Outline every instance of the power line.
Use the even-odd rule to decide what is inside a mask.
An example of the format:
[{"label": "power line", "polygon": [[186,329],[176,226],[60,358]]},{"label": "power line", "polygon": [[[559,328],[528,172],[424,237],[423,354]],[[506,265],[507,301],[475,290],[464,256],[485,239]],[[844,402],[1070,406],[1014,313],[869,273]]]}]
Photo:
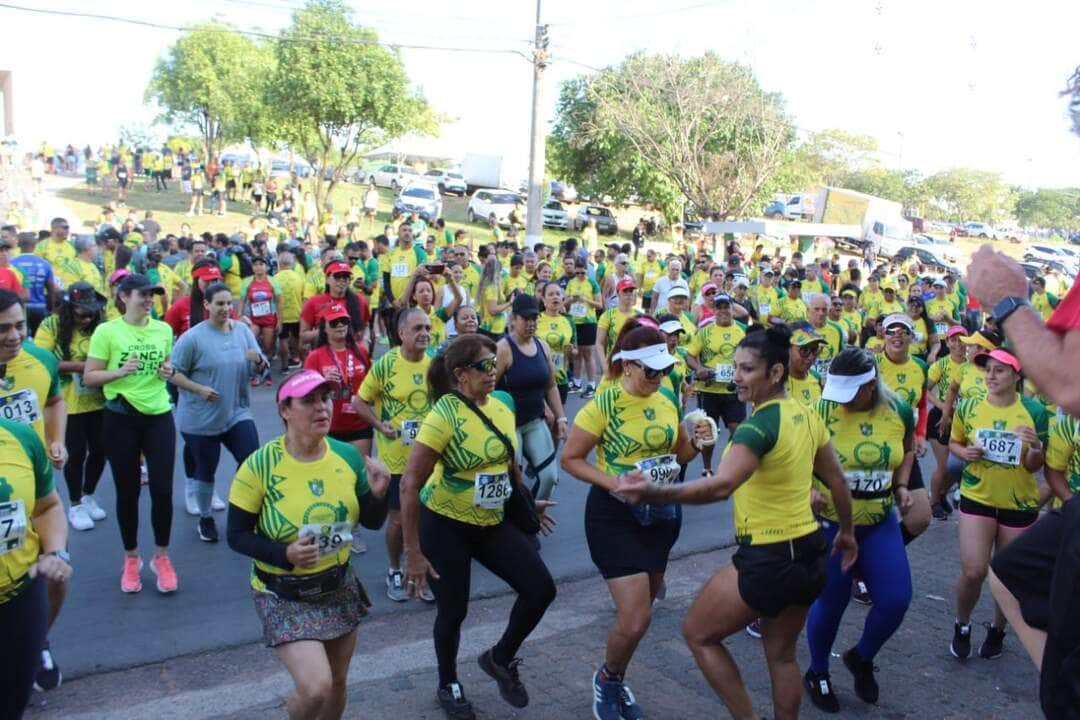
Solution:
[{"label": "power line", "polygon": [[714,7],[727,2],[727,0],[709,0],[692,5],[624,15],[620,16],[599,18],[586,18],[548,23],[552,26],[564,26],[585,23],[593,23],[598,22],[607,24],[637,19],[654,17],[691,11],[708,7]]},{"label": "power line", "polygon": [[[532,60],[529,56],[518,50],[506,48],[476,48],[406,43],[397,43],[330,37],[304,36],[285,38],[266,32],[223,27],[219,28],[207,27],[208,30],[226,33],[235,33],[244,36],[268,40],[293,42],[301,44],[316,44],[325,43],[363,45],[377,45],[393,49],[401,49],[463,53],[502,54],[517,54]],[[173,25],[145,20],[93,13],[29,7],[0,2],[0,8],[38,14],[115,22],[156,29],[185,32],[190,31],[190,27]]]}]

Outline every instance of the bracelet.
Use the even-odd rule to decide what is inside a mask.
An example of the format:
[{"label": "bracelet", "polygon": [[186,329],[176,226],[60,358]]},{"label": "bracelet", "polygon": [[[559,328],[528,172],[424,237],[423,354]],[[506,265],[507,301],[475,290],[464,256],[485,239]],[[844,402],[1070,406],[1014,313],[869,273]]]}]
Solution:
[{"label": "bracelet", "polygon": [[556,419],[557,424],[558,423],[568,423],[568,418],[564,416]]}]

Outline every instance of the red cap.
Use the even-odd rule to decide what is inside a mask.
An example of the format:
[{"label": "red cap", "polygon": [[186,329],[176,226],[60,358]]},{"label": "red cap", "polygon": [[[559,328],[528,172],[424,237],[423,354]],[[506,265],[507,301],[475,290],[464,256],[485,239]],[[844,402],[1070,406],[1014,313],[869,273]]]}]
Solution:
[{"label": "red cap", "polygon": [[350,318],[349,314],[345,306],[339,303],[333,303],[326,306],[320,313],[319,318],[329,323],[331,321],[340,318]]},{"label": "red cap", "polygon": [[346,273],[351,274],[351,267],[346,262],[338,260],[333,260],[325,266],[324,270],[325,276],[331,276],[340,273]]},{"label": "red cap", "polygon": [[203,265],[192,270],[192,277],[198,279],[209,281],[222,279],[222,274],[219,268],[214,265]]},{"label": "red cap", "polygon": [[618,281],[616,287],[616,291],[621,292],[627,289],[636,289],[636,284],[632,277],[627,276]]}]

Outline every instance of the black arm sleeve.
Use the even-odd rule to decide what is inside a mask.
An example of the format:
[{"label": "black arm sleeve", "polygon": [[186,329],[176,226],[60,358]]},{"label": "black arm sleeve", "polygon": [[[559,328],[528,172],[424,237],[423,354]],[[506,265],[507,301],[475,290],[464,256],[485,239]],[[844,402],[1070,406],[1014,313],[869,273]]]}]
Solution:
[{"label": "black arm sleeve", "polygon": [[395,298],[391,289],[391,274],[387,272],[382,273],[383,291],[387,299],[391,302],[393,302]]},{"label": "black arm sleeve", "polygon": [[255,532],[259,516],[241,509],[230,502],[228,512],[226,536],[229,547],[239,553],[286,570],[292,570],[293,566],[286,556],[287,544],[274,541]]},{"label": "black arm sleeve", "polygon": [[368,529],[377,529],[381,528],[386,518],[388,508],[387,497],[376,498],[370,490],[358,498],[361,509],[359,520],[359,524]]}]

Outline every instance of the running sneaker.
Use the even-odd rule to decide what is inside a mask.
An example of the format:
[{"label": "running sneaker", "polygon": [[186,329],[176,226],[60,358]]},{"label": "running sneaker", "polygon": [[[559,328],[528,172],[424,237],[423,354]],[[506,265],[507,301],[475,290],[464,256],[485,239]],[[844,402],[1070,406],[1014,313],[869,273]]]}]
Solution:
[{"label": "running sneaker", "polygon": [[107,515],[105,510],[101,508],[96,499],[92,494],[83,495],[80,503],[92,520],[97,521],[106,519]]},{"label": "running sneaker", "polygon": [[388,570],[386,578],[386,591],[388,598],[395,602],[404,602],[409,598],[404,587],[404,580],[403,573],[399,570]]},{"label": "running sneaker", "polygon": [[252,377],[250,381],[250,385],[253,387],[257,387],[259,386],[261,381],[259,377],[260,376],[252,376]]},{"label": "running sneaker", "polygon": [[602,681],[599,669],[594,673],[593,682],[593,715],[596,720],[621,720],[621,690],[624,684],[619,681]]},{"label": "running sneaker", "polygon": [[954,508],[947,495],[943,495],[940,501],[940,503],[946,514],[951,515]]},{"label": "running sneaker", "polygon": [[970,624],[962,624],[957,621],[954,625],[954,634],[953,639],[950,645],[950,653],[957,659],[964,660],[968,658],[970,654],[971,644],[971,628]]},{"label": "running sneaker", "polygon": [[188,514],[196,517],[201,515],[198,505],[198,502],[195,490],[194,492],[195,481],[189,477],[187,484],[188,489],[185,493],[185,507]]},{"label": "running sneaker", "polygon": [[761,639],[762,635],[760,620],[760,618],[756,619],[745,627],[746,633],[750,636],[757,639]]},{"label": "running sneaker", "polygon": [[142,587],[140,572],[143,566],[141,558],[137,556],[131,556],[125,555],[123,563],[121,582],[121,590],[125,593],[136,593],[141,591]]},{"label": "running sneaker", "polygon": [[149,481],[148,474],[148,470],[146,464],[144,462],[140,464],[140,485],[147,485]]},{"label": "running sneaker", "polygon": [[862,658],[854,647],[843,654],[843,661],[848,670],[852,673],[854,681],[854,689],[857,696],[863,701],[870,704],[875,704],[879,696],[879,687],[874,677],[875,668],[872,661]]},{"label": "running sneaker", "polygon": [[621,686],[619,694],[619,709],[621,720],[642,720],[644,715],[640,707],[636,702],[636,699],[629,687],[624,683],[620,683]]},{"label": "running sneaker", "polygon": [[351,547],[352,554],[361,554],[366,553],[367,549],[368,549],[366,543],[358,531],[354,531]]},{"label": "running sneaker", "polygon": [[160,594],[170,594],[174,592],[178,589],[178,577],[169,557],[166,555],[155,555],[150,562],[151,571],[157,576],[156,586]]},{"label": "running sneaker", "polygon": [[505,666],[496,662],[493,657],[493,651],[490,649],[479,656],[478,661],[480,668],[497,682],[500,694],[505,701],[514,707],[523,708],[527,706],[529,701],[528,694],[519,676],[518,668],[521,663],[520,659],[514,658]]},{"label": "running sneaker", "polygon": [[58,688],[62,682],[62,674],[53,657],[48,641],[46,640],[44,647],[41,652],[41,664],[35,676],[33,685],[34,689],[40,692],[52,690]]},{"label": "running sneaker", "polygon": [[200,540],[209,543],[215,543],[219,541],[219,535],[214,518],[209,516],[199,518],[198,525],[198,535]]},{"label": "running sneaker", "polygon": [[80,531],[86,531],[95,528],[95,523],[81,503],[71,507],[68,511],[68,516],[69,522],[73,529]]},{"label": "running sneaker", "polygon": [[871,605],[872,603],[871,597],[867,586],[861,578],[853,580],[852,589],[852,599],[861,604],[866,605]]},{"label": "running sneaker", "polygon": [[839,701],[833,690],[829,673],[818,673],[808,669],[804,676],[804,685],[813,704],[822,711],[829,713],[838,713],[840,709]]},{"label": "running sneaker", "polygon": [[271,387],[273,384],[273,380],[268,370],[263,377],[263,387]]},{"label": "running sneaker", "polygon": [[299,357],[293,357],[289,359],[288,369],[297,369],[302,367],[302,363]]},{"label": "running sneaker", "polygon": [[586,400],[592,399],[595,395],[595,390],[591,385],[586,387],[581,393],[581,399]]},{"label": "running sneaker", "polygon": [[1003,642],[1005,635],[1005,628],[997,628],[987,623],[987,635],[979,650],[980,657],[990,660],[1000,658],[1003,653]]},{"label": "running sneaker", "polygon": [[941,521],[948,519],[949,513],[945,510],[944,506],[941,502],[933,503],[932,510],[932,515],[934,519]]},{"label": "running sneaker", "polygon": [[580,392],[581,388],[581,383],[577,380],[572,380],[569,382],[568,393],[572,394]]},{"label": "running sneaker", "polygon": [[211,509],[216,512],[223,511],[227,509],[227,505],[225,501],[221,499],[215,491],[212,496],[211,505]]},{"label": "running sneaker", "polygon": [[466,699],[459,683],[453,682],[440,687],[437,692],[438,702],[446,714],[449,720],[475,720],[475,715],[470,702]]}]

